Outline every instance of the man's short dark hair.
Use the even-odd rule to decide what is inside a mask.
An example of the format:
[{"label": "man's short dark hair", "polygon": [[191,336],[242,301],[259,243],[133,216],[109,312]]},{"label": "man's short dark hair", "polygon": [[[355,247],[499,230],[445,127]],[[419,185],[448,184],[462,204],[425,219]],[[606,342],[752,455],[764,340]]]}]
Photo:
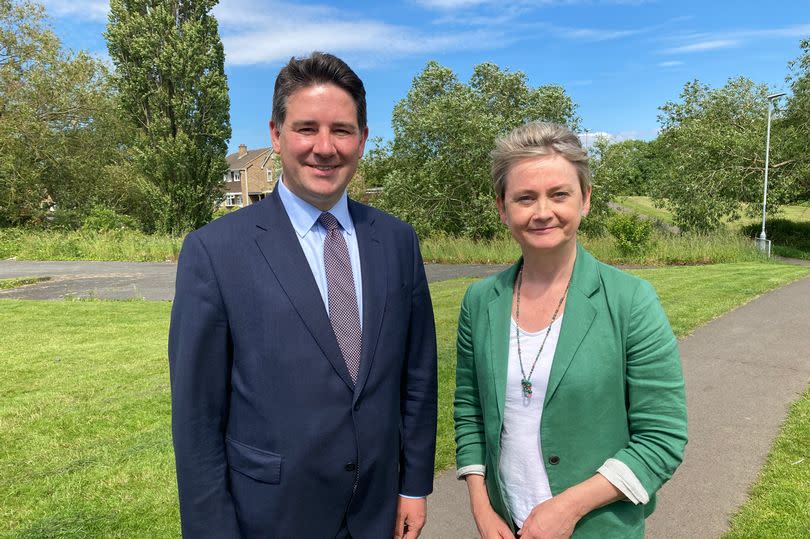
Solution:
[{"label": "man's short dark hair", "polygon": [[346,91],[352,98],[356,106],[358,125],[361,131],[367,127],[367,120],[365,92],[363,83],[353,70],[341,59],[331,54],[314,51],[311,55],[301,58],[292,57],[289,62],[279,73],[275,82],[272,113],[272,120],[279,127],[284,123],[286,116],[286,105],[288,97],[299,89],[322,84],[333,84]]}]

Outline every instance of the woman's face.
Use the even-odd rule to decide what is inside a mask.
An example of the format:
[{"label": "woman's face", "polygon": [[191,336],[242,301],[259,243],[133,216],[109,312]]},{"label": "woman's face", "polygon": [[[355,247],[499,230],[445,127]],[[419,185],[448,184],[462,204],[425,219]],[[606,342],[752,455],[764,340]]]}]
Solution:
[{"label": "woman's face", "polygon": [[527,159],[519,162],[510,169],[507,175],[504,197],[496,200],[502,222],[507,225],[524,252],[530,251],[551,252],[575,247],[576,233],[581,220],[589,210],[591,189],[582,192],[575,167],[565,158],[556,154],[548,156]]}]

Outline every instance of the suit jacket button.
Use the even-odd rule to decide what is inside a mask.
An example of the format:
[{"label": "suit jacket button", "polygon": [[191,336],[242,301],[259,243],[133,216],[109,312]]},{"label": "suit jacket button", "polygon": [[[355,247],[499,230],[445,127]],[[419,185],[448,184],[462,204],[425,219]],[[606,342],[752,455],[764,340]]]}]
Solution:
[{"label": "suit jacket button", "polygon": [[549,462],[551,465],[555,465],[559,463],[561,461],[560,460],[559,456],[555,455],[551,455],[549,458]]},{"label": "suit jacket button", "polygon": [[356,470],[356,464],[352,462],[348,462],[345,466],[345,470],[351,472]]}]

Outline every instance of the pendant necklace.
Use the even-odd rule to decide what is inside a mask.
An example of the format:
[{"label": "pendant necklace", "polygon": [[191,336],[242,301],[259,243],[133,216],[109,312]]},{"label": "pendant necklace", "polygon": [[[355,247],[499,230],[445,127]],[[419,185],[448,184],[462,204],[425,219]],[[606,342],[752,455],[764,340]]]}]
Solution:
[{"label": "pendant necklace", "polygon": [[516,327],[517,349],[522,378],[521,383],[523,397],[530,398],[533,392],[531,378],[533,372],[542,352],[555,320],[570,287],[570,277],[564,292],[553,314],[549,325],[527,377],[522,361],[520,341],[520,329],[519,325],[520,301],[523,273],[523,266],[521,266],[518,276],[517,284],[516,319],[515,323]]}]

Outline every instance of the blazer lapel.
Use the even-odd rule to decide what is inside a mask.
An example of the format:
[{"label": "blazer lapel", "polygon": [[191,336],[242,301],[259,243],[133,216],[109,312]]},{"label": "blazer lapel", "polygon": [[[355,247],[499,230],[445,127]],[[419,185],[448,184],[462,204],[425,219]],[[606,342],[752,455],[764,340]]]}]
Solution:
[{"label": "blazer lapel", "polygon": [[279,283],[312,336],[337,373],[350,388],[355,388],[352,381],[330,323],[327,311],[307,261],[285,209],[276,190],[265,202],[257,227],[261,230],[255,238],[259,248]]},{"label": "blazer lapel", "polygon": [[368,378],[374,357],[386,306],[387,290],[387,275],[385,259],[381,244],[375,235],[374,220],[363,206],[350,200],[349,209],[354,223],[360,255],[362,278],[363,321],[361,359],[354,399],[358,398]]},{"label": "blazer lapel", "polygon": [[512,301],[516,274],[522,263],[522,258],[508,270],[500,275],[493,286],[493,296],[488,305],[488,318],[490,346],[490,366],[498,410],[502,421],[504,410],[508,366],[509,344],[509,330],[511,322]]},{"label": "blazer lapel", "polygon": [[591,326],[596,315],[596,309],[593,305],[590,298],[600,287],[596,261],[577,243],[577,253],[563,319],[562,327],[553,360],[547,388],[544,407],[548,404],[565,374],[575,354]]}]

